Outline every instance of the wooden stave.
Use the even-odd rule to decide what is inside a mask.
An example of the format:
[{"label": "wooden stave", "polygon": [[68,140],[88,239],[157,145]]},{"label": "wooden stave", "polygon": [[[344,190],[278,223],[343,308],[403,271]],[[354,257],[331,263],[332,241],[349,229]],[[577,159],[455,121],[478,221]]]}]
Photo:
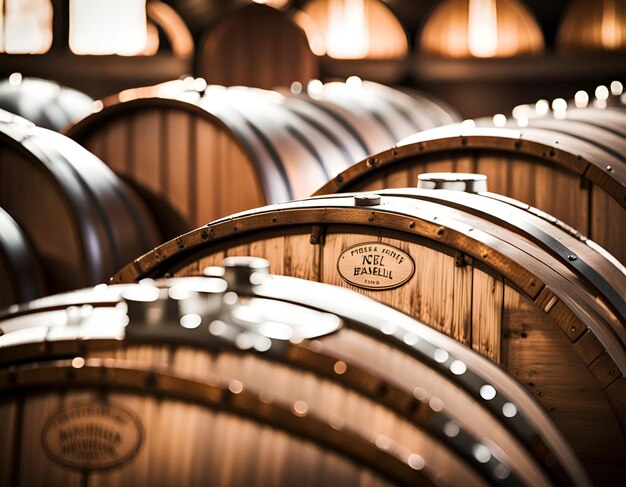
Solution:
[{"label": "wooden stave", "polygon": [[[622,105],[617,101],[609,100],[607,106],[601,107],[595,104],[589,104],[583,108],[575,105],[574,100],[568,103],[566,109],[555,111],[549,110],[545,113],[536,111],[532,105],[522,105],[519,107],[520,113],[512,117],[515,120],[522,120],[526,119],[529,123],[538,119],[552,119],[562,121],[572,120],[573,121],[585,121],[590,124],[597,123],[600,127],[613,128],[619,132],[623,132],[624,124],[624,118],[626,112]],[[474,120],[476,126],[489,127],[496,127],[492,117],[483,117]],[[511,118],[507,118],[507,124],[511,122]],[[515,126],[521,127],[520,123]]]},{"label": "wooden stave", "polygon": [[[559,436],[540,407],[531,399],[529,395],[505,374],[476,354],[460,346],[448,338],[431,331],[422,326],[421,329],[405,328],[413,321],[395,312],[394,323],[398,323],[398,333],[388,333],[380,330],[379,325],[372,325],[385,318],[385,307],[373,303],[365,298],[357,296],[360,305],[359,309],[348,299],[352,293],[343,290],[338,297],[329,291],[329,286],[310,283],[302,284],[291,278],[272,278],[268,286],[264,284],[252,290],[253,295],[295,303],[302,301],[308,307],[332,313],[336,312],[344,318],[344,325],[355,330],[347,334],[333,334],[335,342],[328,345],[324,338],[320,339],[322,343],[314,342],[290,345],[302,351],[298,353],[280,351],[261,355],[261,361],[286,361],[289,368],[301,369],[328,377],[332,381],[337,381],[346,387],[375,400],[394,410],[394,401],[397,406],[395,410],[414,424],[429,431],[428,423],[433,421],[431,415],[441,415],[425,406],[428,413],[415,415],[413,406],[406,410],[406,400],[401,398],[402,392],[384,379],[385,375],[380,375],[373,369],[365,356],[355,362],[344,353],[345,347],[358,334],[371,335],[373,340],[385,342],[394,347],[407,348],[402,337],[407,330],[417,333],[423,343],[410,347],[402,353],[408,353],[428,367],[439,367],[437,373],[443,376],[433,383],[445,388],[440,382],[461,380],[461,387],[479,401],[479,408],[487,409],[487,415],[492,414],[516,433],[509,433],[519,438],[526,447],[531,449],[544,465],[558,485],[570,484],[573,477],[567,477],[559,463],[566,462],[571,475],[572,468],[571,457],[567,460],[568,453],[562,451]],[[220,346],[216,349],[212,346],[195,329],[190,336],[184,337],[178,332],[168,332],[166,328],[142,329],[133,333],[126,333],[129,344],[125,344],[119,339],[124,337],[116,331],[117,318],[108,318],[113,327],[103,334],[96,332],[95,337],[88,327],[85,331],[73,331],[54,333],[54,324],[64,325],[64,305],[79,308],[90,301],[98,308],[116,306],[114,288],[127,289],[132,286],[114,286],[99,295],[88,290],[45,298],[22,308],[21,315],[22,324],[18,324],[18,328],[11,324],[12,315],[4,315],[5,320],[0,325],[9,341],[8,346],[5,340],[0,349],[5,367],[12,362],[27,360],[28,362],[57,360],[66,357],[82,356],[87,360],[101,360],[106,367],[112,353],[106,349],[142,347],[144,343],[156,346],[162,345],[172,353],[179,345],[197,348],[199,352],[213,354],[229,353]],[[503,397],[500,402],[508,400],[515,403],[526,416],[526,420],[517,416],[513,419],[505,419],[499,411],[500,404],[483,403],[478,392],[479,387],[485,382],[494,385]],[[114,353],[118,359],[124,357],[128,364],[158,371],[153,365],[167,368],[176,375],[182,375],[194,362],[177,362],[171,358],[161,362],[150,361],[149,355],[127,355]],[[459,379],[447,369],[447,365],[441,365],[437,359],[433,357],[430,343],[449,351],[451,355],[465,361],[472,370]],[[357,374],[353,379],[333,370],[334,365],[338,360],[347,362],[352,374],[358,373],[359,367],[378,380],[374,382],[370,379],[359,379]],[[28,331],[37,324],[37,320],[50,330],[42,335],[39,331],[25,340],[18,338],[16,346],[10,342],[12,332]],[[479,437],[487,435],[492,443],[499,436],[478,427]],[[579,471],[573,478],[575,484],[585,484],[584,475]],[[288,400],[275,389],[271,394],[288,402],[298,398],[298,393]],[[506,459],[511,459],[506,450],[511,448],[502,443],[498,444],[504,449],[499,452]],[[45,318],[47,310],[59,310],[56,317]],[[412,385],[404,392],[414,401],[421,401],[412,397]],[[244,381],[247,390],[250,378],[244,379],[245,374],[236,378]],[[339,306],[335,299],[345,293],[345,298]],[[195,373],[190,376],[196,379],[206,377],[204,371],[200,376]],[[174,363],[186,368],[177,370],[170,368]],[[473,461],[475,466],[480,464],[469,452],[469,458]],[[246,295],[249,291],[238,289],[239,295]],[[529,485],[538,485],[536,475]],[[42,346],[38,339],[46,340],[46,347]],[[20,381],[13,380],[12,387],[18,386]],[[389,357],[389,352],[382,351],[382,357]],[[234,378],[233,372],[227,372],[226,377]],[[445,440],[449,439],[440,430],[439,434]],[[561,460],[554,465],[554,455]],[[308,295],[302,296],[302,290],[309,291]],[[460,414],[465,415],[468,409],[463,409]],[[29,322],[24,320],[24,315],[32,320]],[[433,391],[436,396],[440,396],[440,391]],[[214,372],[209,372],[208,378],[213,377]],[[491,476],[490,481],[500,482]],[[102,301],[92,302],[94,297]],[[382,388],[381,379],[387,386]],[[387,359],[382,367],[387,368]],[[554,453],[546,455],[546,450]],[[475,414],[476,407],[471,405]],[[184,281],[184,278],[172,281]],[[120,292],[116,290],[118,300]],[[543,442],[547,440],[551,447]],[[14,316],[21,316],[18,311]],[[285,292],[287,284],[290,288]],[[476,364],[484,364],[482,368]],[[116,336],[113,340],[109,336]]]},{"label": "wooden stave", "polygon": [[[297,95],[292,97],[297,100],[308,104],[330,115],[337,120],[343,125],[349,127],[354,136],[358,138],[367,149],[368,155],[383,147],[387,147],[395,143],[394,139],[390,136],[389,132],[380,121],[370,115],[362,112],[357,115],[344,107],[338,106],[327,100],[315,98],[303,95]],[[291,104],[289,96],[286,103]]]},{"label": "wooden stave", "polygon": [[[2,141],[7,150],[13,151],[39,171],[46,180],[46,185],[62,201],[75,232],[75,243],[80,253],[73,262],[79,275],[70,275],[68,270],[57,270],[52,275],[64,278],[59,282],[48,279],[48,289],[60,291],[83,285],[101,283],[118,263],[146,249],[153,247],[160,240],[146,211],[134,195],[129,193],[106,167],[91,154],[59,134],[11,119],[2,124]],[[34,221],[26,214],[15,217],[31,240],[47,272],[52,269],[40,249],[43,242],[47,237],[36,230]],[[58,249],[67,246],[59,241]],[[20,205],[16,199],[11,205]]]},{"label": "wooden stave", "polygon": [[[588,216],[577,214],[570,209],[560,209],[551,202],[552,210],[535,201],[540,196],[544,199],[543,193],[530,193],[526,190],[517,195],[507,194],[548,211],[583,233],[589,233],[587,228],[591,228],[590,237],[606,248],[624,264],[626,256],[617,236],[611,239],[606,233],[608,224],[594,220],[601,217],[610,221],[621,221],[620,213],[626,206],[625,168],[621,162],[602,150],[577,141],[571,136],[551,134],[547,131],[539,129],[505,129],[480,127],[475,129],[452,129],[447,133],[425,132],[423,137],[383,152],[352,166],[317,191],[315,195],[366,189],[378,190],[384,187],[402,187],[410,183],[405,176],[397,181],[388,179],[394,175],[401,176],[403,171],[409,170],[419,173],[421,167],[440,162],[437,170],[458,171],[456,161],[465,161],[464,157],[471,158],[474,162],[463,162],[462,170],[470,171],[487,156],[520,162],[522,168],[527,164],[548,170],[555,175],[569,175],[572,193],[578,191],[574,186],[574,178],[581,178],[586,188],[597,188],[598,198],[606,198],[610,207],[603,211],[593,209],[592,202],[585,200],[580,202]],[[499,181],[501,187],[499,192],[517,190],[506,185],[506,181]],[[501,167],[509,173],[514,169],[514,165]],[[587,198],[585,189],[579,198]]]},{"label": "wooden stave", "polygon": [[[253,244],[278,235],[300,235],[302,246],[311,236],[311,241],[323,242],[325,231],[319,232],[319,228],[343,223],[361,236],[354,241],[367,241],[364,230],[359,230],[359,225],[386,229],[384,235],[391,237],[391,227],[402,234],[394,238],[401,241],[409,238],[407,233],[423,235],[430,241],[442,241],[436,234],[438,226],[431,223],[432,211],[429,216],[406,210],[406,218],[394,222],[395,218],[388,216],[389,205],[384,213],[377,208],[350,211],[352,221],[348,224],[345,210],[351,207],[351,202],[343,205],[336,200],[351,198],[349,195],[338,195],[328,200],[317,198],[303,202],[269,207],[236,215],[216,222],[179,237],[175,246],[173,241],[164,245],[152,254],[144,256],[122,270],[115,278],[117,282],[131,282],[140,277],[169,275],[197,275],[203,265],[209,265],[213,258],[208,256],[232,255],[232,252],[250,252],[254,255],[269,257],[272,243],[266,247]],[[621,327],[612,313],[607,314],[586,290],[582,295],[576,289],[584,284],[553,257],[546,257],[549,263],[543,268],[533,267],[531,274],[545,273],[535,281],[548,286],[541,292],[528,289],[529,276],[521,280],[512,272],[500,267],[498,272],[504,273],[504,279],[519,290],[526,286],[524,293],[534,303],[532,307],[547,318],[557,334],[569,337],[558,346],[571,347],[571,360],[578,360],[603,393],[594,400],[603,401],[610,405],[617,422],[613,427],[616,435],[624,421],[621,389],[626,381],[617,377],[624,361],[623,337],[619,338]],[[453,258],[455,250],[474,259],[474,270],[482,261],[493,269],[494,264],[481,258],[482,250],[474,252],[456,242],[450,254]],[[286,248],[281,251],[289,253],[290,265],[286,273],[315,280],[316,273],[307,274],[294,259],[296,255]],[[369,295],[413,314],[395,299],[378,297]],[[534,377],[531,379],[539,390],[544,390],[540,378]],[[493,258],[493,243],[482,248],[490,254],[489,261]],[[611,374],[610,385],[603,379],[601,369]],[[323,281],[346,286],[341,279],[331,280],[325,277]],[[553,271],[560,266],[561,276],[555,281]],[[476,232],[469,233],[459,230],[466,237],[478,238]],[[424,222],[428,222],[430,230],[417,230]],[[586,245],[572,237],[562,237],[580,245]],[[516,346],[517,342],[506,339],[507,346]],[[555,398],[546,398],[548,408]],[[514,263],[523,256],[519,254],[512,258]],[[451,236],[445,243],[449,245],[456,237]],[[604,345],[609,352],[599,352]],[[580,307],[586,300],[589,306]],[[595,349],[600,342],[605,344]],[[194,261],[206,263],[196,265]],[[332,200],[332,205],[324,205]],[[380,235],[374,231],[370,235]]]},{"label": "wooden stave", "polygon": [[[614,260],[609,260],[607,255],[597,251],[597,247],[589,247],[577,233],[571,234],[574,239],[568,239],[567,245],[563,245],[558,238],[561,229],[567,232],[570,229],[564,229],[548,215],[536,214],[529,206],[501,199],[499,195],[480,193],[481,196],[524,210],[516,215],[514,219],[507,219],[507,213],[498,213],[494,206],[489,206],[489,214],[480,206],[480,202],[474,202],[472,197],[465,194],[443,193],[436,192],[423,195],[419,195],[420,199],[431,201],[445,201],[449,206],[479,215],[490,217],[491,221],[531,240],[546,252],[552,254],[571,268],[576,267],[577,274],[595,289],[599,295],[603,295],[616,314],[622,321],[626,320],[626,306],[621,296],[626,295],[626,269]],[[400,196],[412,193],[406,190],[399,192]],[[393,195],[398,193],[391,190],[383,194]],[[553,232],[555,225],[560,230]],[[626,334],[621,339],[626,342]]]},{"label": "wooden stave", "polygon": [[[233,400],[227,384],[218,385],[160,374],[153,370],[145,372],[113,363],[98,367],[97,361],[89,360],[87,366],[76,372],[69,363],[64,367],[45,366],[42,370],[46,375],[60,378],[40,381],[30,378],[27,373],[22,375],[23,381],[32,388],[41,387],[63,387],[67,389],[62,400],[80,406],[87,399],[90,405],[98,405],[98,399],[116,407],[122,400],[133,403],[136,407],[124,409],[135,414],[158,407],[159,415],[170,421],[173,414],[163,405],[174,405],[190,420],[204,423],[211,419],[193,414],[192,406],[203,407],[217,415],[218,424],[233,418],[250,421],[258,428],[268,428],[301,436],[305,443],[333,450],[364,463],[365,458],[372,456],[372,445],[356,433],[335,435],[331,441],[321,437],[317,445],[306,436],[318,436],[309,431],[333,432],[330,425],[313,417],[304,424],[288,424],[283,418],[289,418],[289,407],[284,404],[274,404],[270,407],[262,401],[256,391],[235,395],[236,399],[243,398],[243,404],[238,404]],[[82,479],[104,479],[107,485],[124,485],[124,481],[146,481],[140,474],[126,469],[125,474],[120,474],[122,483],[115,482],[115,476],[88,470],[81,473]],[[57,470],[47,481],[52,485],[66,485],[66,481],[75,480],[76,476]],[[60,402],[52,395],[23,398],[24,408],[32,408],[33,399]],[[27,478],[26,484],[19,481],[19,485],[27,485],[33,474],[15,469],[11,479],[17,486],[16,479]],[[172,485],[171,473],[158,479],[150,479],[150,485]],[[148,462],[157,469],[160,455],[148,453]],[[136,402],[153,400],[149,408],[137,409]],[[157,384],[148,390],[144,385],[137,387],[136,383],[152,381]],[[210,457],[204,459],[204,468],[208,465],[217,471],[218,465],[213,466]],[[107,374],[113,375],[117,378],[113,382],[101,378]],[[180,419],[177,426],[188,433],[189,424],[180,425]],[[257,406],[263,414],[255,413],[250,404]],[[301,443],[291,442],[291,448],[303,447]],[[390,458],[396,467],[403,465],[394,458]],[[418,485],[435,485],[423,479]],[[228,445],[227,439],[220,435],[221,444]],[[156,423],[146,418],[148,425],[155,428]],[[35,457],[31,461],[36,464],[41,464],[41,460]],[[225,399],[216,402],[213,398],[218,395]],[[187,436],[188,440],[198,443],[198,439]],[[341,446],[336,446],[338,435],[341,439]],[[168,463],[177,463],[171,456]],[[368,452],[363,456],[364,445]],[[32,455],[32,445],[27,451]],[[168,386],[159,386],[163,381]],[[406,485],[412,485],[405,478]],[[401,473],[398,477],[407,477]],[[243,485],[239,481],[234,485]],[[72,378],[67,380],[69,374]]]},{"label": "wooden stave", "polygon": [[[523,132],[531,136],[543,137],[544,133],[549,136],[556,137],[566,136],[565,144],[572,144],[568,137],[573,137],[592,147],[599,149],[607,156],[603,159],[609,161],[616,159],[617,163],[612,172],[616,172],[616,178],[622,184],[626,181],[625,172],[623,168],[626,159],[623,154],[626,150],[626,116],[624,116],[619,124],[612,121],[605,121],[600,117],[592,122],[587,117],[591,115],[582,109],[578,119],[569,118],[559,119],[546,117],[529,119],[529,126]],[[606,112],[601,115],[606,116]]]},{"label": "wooden stave", "polygon": [[[129,144],[125,147],[124,160],[118,160],[111,157],[105,140],[110,129],[116,122],[133,138],[135,134],[136,117],[153,112],[158,112],[161,121],[168,115],[180,114],[189,118],[195,127],[204,124],[214,128],[219,133],[224,135],[235,147],[249,158],[250,171],[257,171],[254,165],[259,164],[259,160],[249,155],[259,153],[264,149],[257,145],[250,145],[248,139],[233,130],[221,120],[191,101],[175,98],[169,94],[160,93],[158,84],[153,90],[137,92],[137,97],[123,102],[117,97],[111,97],[106,100],[104,109],[87,117],[65,130],[66,135],[83,145],[90,146],[96,133],[96,142],[103,145],[101,149],[92,148],[97,154],[102,153],[101,158],[120,175],[137,187],[153,213],[155,219],[164,230],[164,234],[168,239],[188,229],[195,221],[198,208],[190,202],[191,207],[186,215],[176,208],[173,200],[162,195],[168,190],[163,177],[159,188],[152,187],[147,179],[137,180],[133,161],[128,153],[132,151]],[[281,184],[262,186],[263,181],[259,181],[258,194],[270,191],[270,197],[289,199]],[[200,201],[199,188],[186,188],[191,200]],[[158,172],[164,173],[163,161],[160,157],[156,163],[159,167]],[[168,217],[164,218],[158,206],[166,208]],[[280,176],[272,171],[271,176],[280,181]],[[128,130],[127,123],[133,125],[133,130]],[[192,158],[196,161],[198,156],[195,151]],[[195,161],[192,165],[197,171],[198,165]],[[255,140],[251,140],[251,144],[258,144]],[[257,202],[262,205],[264,199]],[[188,131],[188,138],[193,136]],[[263,169],[268,172],[271,168]]]},{"label": "wooden stave", "polygon": [[361,89],[351,90],[347,84],[339,83],[327,83],[321,96],[330,102],[354,113],[359,119],[366,115],[370,115],[381,124],[392,140],[398,141],[420,130],[420,126],[406,111],[402,110],[388,98],[373,90]]},{"label": "wooden stave", "polygon": [[[591,149],[580,143],[576,144],[572,138],[567,139],[568,143],[573,144],[571,154],[547,143],[551,138],[549,132],[542,137],[538,136],[539,131],[532,133],[538,137],[523,138],[524,129],[517,129],[479,128],[473,129],[459,128],[456,136],[451,136],[456,130],[451,126],[447,137],[432,137],[426,133],[416,141],[412,138],[402,142],[399,146],[377,155],[375,166],[380,167],[391,163],[399,157],[406,157],[415,152],[426,153],[445,149],[453,151],[460,150],[464,148],[493,148],[505,151],[513,150],[520,151],[527,150],[529,155],[537,157],[544,153],[552,152],[550,159],[544,158],[563,168],[584,176],[593,183],[599,184],[604,183],[600,178],[587,175],[590,167],[595,167],[598,172],[606,172],[606,168],[597,159],[584,157],[587,152],[597,155],[601,153]],[[343,172],[341,182],[333,181],[318,190],[314,195],[331,194],[336,191],[337,186],[345,187],[365,172],[364,160]],[[614,181],[601,187],[619,202],[622,206],[626,206],[626,199],[623,203],[620,198],[626,190],[622,189],[621,174],[617,175],[607,174]],[[580,151],[581,159],[576,155]],[[517,144],[513,142],[522,142]]]},{"label": "wooden stave", "polygon": [[[135,196],[124,188],[113,174],[102,163],[81,147],[70,144],[68,139],[52,132],[39,131],[31,150],[39,150],[40,157],[50,153],[50,149],[53,145],[61,157],[57,161],[65,161],[69,174],[74,175],[81,187],[94,203],[94,220],[101,220],[109,242],[113,261],[124,260],[126,255],[136,254],[138,248],[151,248],[159,238],[147,213]],[[90,259],[90,265],[97,262],[106,253],[101,248],[99,252],[92,250],[94,254]],[[96,275],[107,273],[104,270],[90,275],[88,282],[94,284],[102,281]],[[125,236],[127,232],[137,232],[127,241]],[[86,164],[89,157],[93,158],[94,164]],[[130,220],[125,220],[121,215],[128,215]],[[72,206],[79,207],[74,201]],[[80,164],[76,159],[81,158]]]},{"label": "wooden stave", "polygon": [[[623,155],[626,144],[626,136],[622,134],[617,134],[605,128],[590,124],[585,121],[576,121],[569,119],[564,120],[550,119],[548,118],[544,119],[538,118],[529,122],[529,127],[533,128],[536,127],[551,133],[575,136],[586,143],[600,148],[615,159],[626,163]],[[584,135],[581,134],[580,130],[585,130]]]},{"label": "wooden stave", "polygon": [[[417,131],[424,130],[460,121],[458,114],[450,108],[442,101],[423,93],[414,92],[412,93],[397,89],[392,90],[389,86],[369,81],[363,81],[362,84],[365,89],[385,99],[407,118],[413,121]],[[407,106],[412,107],[407,110]]]},{"label": "wooden stave", "polygon": [[[279,103],[306,120],[310,125],[311,121],[301,106],[305,104],[317,111],[322,111],[338,122],[341,127],[349,128],[351,134],[345,143],[352,145],[354,137],[358,145],[366,148],[367,155],[388,144],[393,144],[402,138],[417,131],[438,126],[437,123],[424,121],[420,113],[435,111],[434,106],[443,111],[447,111],[425,96],[418,101],[411,97],[405,96],[403,92],[371,82],[362,82],[363,88],[357,89],[354,97],[333,96],[331,91],[339,89],[343,94],[350,94],[351,90],[346,83],[327,83],[321,96],[294,95],[285,90],[279,91],[284,97]],[[354,152],[346,148],[342,152],[342,156],[324,155],[326,174],[334,174],[342,166],[334,158],[350,165],[354,160],[346,154]],[[339,148],[342,142],[326,133],[326,137]],[[323,140],[311,140],[309,145],[313,147],[321,147]],[[314,131],[310,129],[305,131],[310,138],[314,135]],[[297,193],[292,196],[297,198],[306,196]],[[331,131],[337,133],[341,130],[333,127]],[[453,119],[457,116],[452,112],[449,117]],[[365,124],[368,129],[362,130],[360,126]],[[255,122],[254,118],[250,116],[250,121]],[[283,200],[272,200],[277,203]],[[251,89],[252,93],[259,90]],[[372,133],[379,134],[372,137]]]},{"label": "wooden stave", "polygon": [[0,259],[0,276],[5,276],[6,280],[0,279],[2,283],[0,297],[0,309],[15,304],[33,300],[44,295],[46,291],[46,285],[38,259],[27,237],[16,223],[6,211],[0,208]]},{"label": "wooden stave", "polygon": [[349,122],[337,111],[331,108],[317,104],[311,103],[311,99],[303,97],[298,97],[281,90],[279,93],[286,93],[282,103],[295,113],[317,127],[318,129],[327,131],[327,137],[331,138],[347,159],[354,160],[359,160],[367,156],[370,152],[366,143],[361,136]]},{"label": "wooden stave", "polygon": [[[80,91],[60,85],[53,81],[36,78],[26,77],[20,81],[18,85],[14,86],[7,80],[0,81],[0,108],[25,118],[39,126],[60,132],[64,127],[88,114],[92,111],[94,100]],[[53,97],[47,99],[42,97],[46,91],[54,91]],[[29,107],[22,106],[25,99]]]},{"label": "wooden stave", "polygon": [[[611,132],[624,136],[626,136],[626,113],[622,110],[617,109],[613,107],[603,109],[591,108],[572,108],[567,110],[565,120],[577,121],[603,128]],[[534,119],[528,122],[533,122]]]},{"label": "wooden stave", "polygon": [[[96,267],[87,268],[82,270],[80,280],[87,281],[94,278],[100,273],[100,269],[96,266],[100,263],[95,259],[95,255],[90,256],[86,256],[81,248],[81,260],[95,263]],[[80,214],[81,223],[74,227],[82,230],[82,234],[80,240],[88,241],[88,235],[92,235],[97,233],[94,223],[95,218],[83,218],[83,213]],[[58,187],[60,193],[64,194],[71,191],[76,191],[76,187],[71,185],[67,178],[67,173],[63,172],[60,174],[56,175],[51,178],[54,184],[59,180]],[[72,212],[78,213],[79,205],[75,203],[79,198],[76,192],[75,195],[67,204],[68,209]],[[15,140],[14,137],[19,137],[22,135],[13,133],[9,142],[10,143]],[[34,155],[35,161],[39,161],[39,157],[43,156],[42,152]],[[35,145],[33,150],[38,151],[40,148]],[[45,256],[43,260],[45,263]]]}]

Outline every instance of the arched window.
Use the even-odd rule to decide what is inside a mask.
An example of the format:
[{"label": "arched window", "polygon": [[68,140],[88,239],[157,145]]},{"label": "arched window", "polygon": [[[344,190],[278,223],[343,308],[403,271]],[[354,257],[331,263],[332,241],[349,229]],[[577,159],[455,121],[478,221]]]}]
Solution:
[{"label": "arched window", "polygon": [[146,0],[70,0],[70,30],[69,41],[70,49],[76,54],[107,55],[118,55],[131,56],[141,54],[146,47],[148,38],[146,12]]},{"label": "arched window", "polygon": [[148,42],[142,54],[145,55],[151,55],[156,54],[159,49],[159,31],[162,31],[166,39],[169,43],[173,54],[178,57],[183,58],[189,58],[193,56],[195,47],[193,38],[187,26],[183,20],[171,6],[161,1],[155,0],[149,0],[146,7],[148,20]]},{"label": "arched window", "polygon": [[51,48],[53,34],[52,22],[53,10],[50,0],[0,0],[0,52],[12,54],[44,54]]},{"label": "arched window", "polygon": [[147,56],[155,55],[161,48],[161,40],[165,39],[175,56],[182,58],[191,58],[194,50],[193,38],[186,25],[174,9],[162,1],[153,0],[93,0],[70,0],[70,49],[76,54],[102,55]]},{"label": "arched window", "polygon": [[405,57],[408,52],[408,41],[403,27],[388,7],[379,0],[310,0],[295,17],[296,21],[306,32],[312,51],[318,55],[327,54],[331,57],[341,59],[396,59]]},{"label": "arched window", "polygon": [[481,58],[500,57],[509,57],[523,54],[540,53],[544,46],[542,33],[537,22],[529,10],[518,0],[446,0],[439,5],[428,20],[421,35],[421,50],[426,53],[448,57],[477,57]]}]

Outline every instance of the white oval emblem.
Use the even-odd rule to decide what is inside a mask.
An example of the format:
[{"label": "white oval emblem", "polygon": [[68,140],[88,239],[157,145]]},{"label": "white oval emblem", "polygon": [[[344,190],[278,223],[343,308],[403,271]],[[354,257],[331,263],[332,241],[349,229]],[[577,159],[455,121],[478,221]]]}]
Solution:
[{"label": "white oval emblem", "polygon": [[413,276],[415,269],[414,261],[407,253],[391,245],[378,242],[366,242],[349,247],[341,253],[337,262],[337,268],[340,276],[349,283],[360,288],[375,290],[384,290],[393,288],[403,285]]},{"label": "white oval emblem", "polygon": [[142,440],[142,429],[140,421],[134,414],[117,406],[105,403],[94,403],[71,406],[58,412],[48,420],[42,433],[42,440],[45,451],[52,460],[66,467],[84,470],[106,469],[122,464],[134,456],[139,450]]}]

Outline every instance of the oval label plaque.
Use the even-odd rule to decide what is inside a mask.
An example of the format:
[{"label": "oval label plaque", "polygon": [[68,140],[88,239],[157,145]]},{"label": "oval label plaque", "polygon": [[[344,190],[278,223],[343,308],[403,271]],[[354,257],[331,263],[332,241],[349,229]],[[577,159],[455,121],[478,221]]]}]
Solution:
[{"label": "oval label plaque", "polygon": [[398,287],[406,283],[413,275],[415,271],[415,265],[413,259],[405,252],[394,246],[378,242],[365,242],[349,247],[341,253],[337,262],[337,268],[340,276],[347,282],[360,288],[375,290],[384,290]]},{"label": "oval label plaque", "polygon": [[138,451],[142,442],[142,427],[139,419],[132,413],[119,407],[106,403],[96,403],[71,406],[63,409],[50,418],[43,429],[42,438],[44,449],[52,460],[66,467],[85,470],[107,469],[121,464],[132,458]]}]

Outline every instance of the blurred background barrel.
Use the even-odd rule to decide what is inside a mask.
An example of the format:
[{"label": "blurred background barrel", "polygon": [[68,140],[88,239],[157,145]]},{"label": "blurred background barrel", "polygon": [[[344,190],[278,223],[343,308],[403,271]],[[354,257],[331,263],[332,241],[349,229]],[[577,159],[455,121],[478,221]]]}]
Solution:
[{"label": "blurred background barrel", "polygon": [[145,197],[165,235],[170,238],[214,219],[253,207],[307,196],[339,172],[373,152],[392,145],[415,131],[435,126],[458,118],[453,111],[424,96],[414,97],[369,82],[355,87],[340,83],[312,83],[308,97],[249,88],[208,86],[201,80],[190,79],[189,83],[177,82],[120,93],[115,99],[104,100],[104,108],[69,128],[67,134],[105,161],[117,174],[130,181]]},{"label": "blurred background barrel", "polygon": [[153,221],[140,200],[98,159],[73,141],[58,133],[37,127],[23,119],[3,112],[0,124],[0,205],[17,223],[30,242],[41,263],[49,291],[56,292],[99,283],[104,281],[125,262],[154,247],[161,240]]},{"label": "blurred background barrel", "polygon": [[45,282],[38,258],[27,237],[18,225],[4,209],[0,208],[0,284],[0,309],[15,303],[19,303],[29,301],[44,295],[46,288]]},{"label": "blurred background barrel", "polygon": [[490,193],[479,195],[447,191],[399,189],[364,195],[345,194],[294,202],[245,212],[212,223],[163,245],[124,268],[114,282],[131,282],[148,277],[201,275],[204,269],[229,255],[248,254],[271,259],[273,272],[348,287],[403,311],[485,355],[508,371],[537,396],[551,414],[596,480],[602,482],[619,475],[626,419],[623,406],[626,365],[624,342],[626,276],[623,268],[613,257],[549,215],[527,205]]},{"label": "blurred background barrel", "polygon": [[9,469],[3,471],[3,482],[17,486],[46,482],[52,486],[81,482],[88,485],[169,484],[287,485],[325,483],[335,485],[491,485],[514,486],[590,485],[586,474],[558,429],[533,397],[495,365],[470,350],[398,312],[346,290],[291,278],[266,276],[268,262],[240,258],[227,260],[225,269],[211,269],[225,278],[172,279],[137,285],[101,287],[38,300],[0,318],[2,414],[12,425],[0,434],[0,456]]},{"label": "blurred background barrel", "polygon": [[345,83],[339,82],[322,83],[318,80],[313,80],[304,87],[297,83],[291,86],[291,93],[284,89],[279,91],[287,97],[285,104],[302,115],[304,103],[315,106],[331,115],[352,130],[363,142],[367,156],[393,146],[409,134],[459,121],[459,116],[455,109],[436,97],[413,90],[396,89],[369,81],[364,81],[357,77],[349,77]]},{"label": "blurred background barrel", "polygon": [[20,73],[14,73],[8,78],[0,81],[0,108],[22,117],[41,127],[59,131],[70,124],[79,120],[92,113],[94,106],[94,100],[86,94],[74,89],[60,85],[53,81],[28,77],[24,78]]},{"label": "blurred background barrel", "polygon": [[290,84],[295,81],[303,83],[319,77],[319,61],[310,49],[305,32],[285,13],[265,5],[252,4],[234,11],[224,17],[203,36],[198,61],[198,74],[209,83],[228,86],[237,85],[252,86],[269,89]]},{"label": "blurred background barrel", "polygon": [[530,126],[522,128],[513,123],[506,127],[466,127],[457,125],[425,132],[405,140],[396,148],[389,149],[352,166],[317,191],[319,195],[347,191],[364,191],[395,187],[410,187],[416,184],[417,176],[423,172],[444,172],[448,171],[477,172],[488,175],[491,191],[517,199],[551,214],[597,242],[618,258],[622,263],[626,262],[626,249],[623,243],[626,236],[626,138],[626,112],[620,109],[590,109],[569,110],[566,121],[553,118],[532,118],[524,122]]}]

